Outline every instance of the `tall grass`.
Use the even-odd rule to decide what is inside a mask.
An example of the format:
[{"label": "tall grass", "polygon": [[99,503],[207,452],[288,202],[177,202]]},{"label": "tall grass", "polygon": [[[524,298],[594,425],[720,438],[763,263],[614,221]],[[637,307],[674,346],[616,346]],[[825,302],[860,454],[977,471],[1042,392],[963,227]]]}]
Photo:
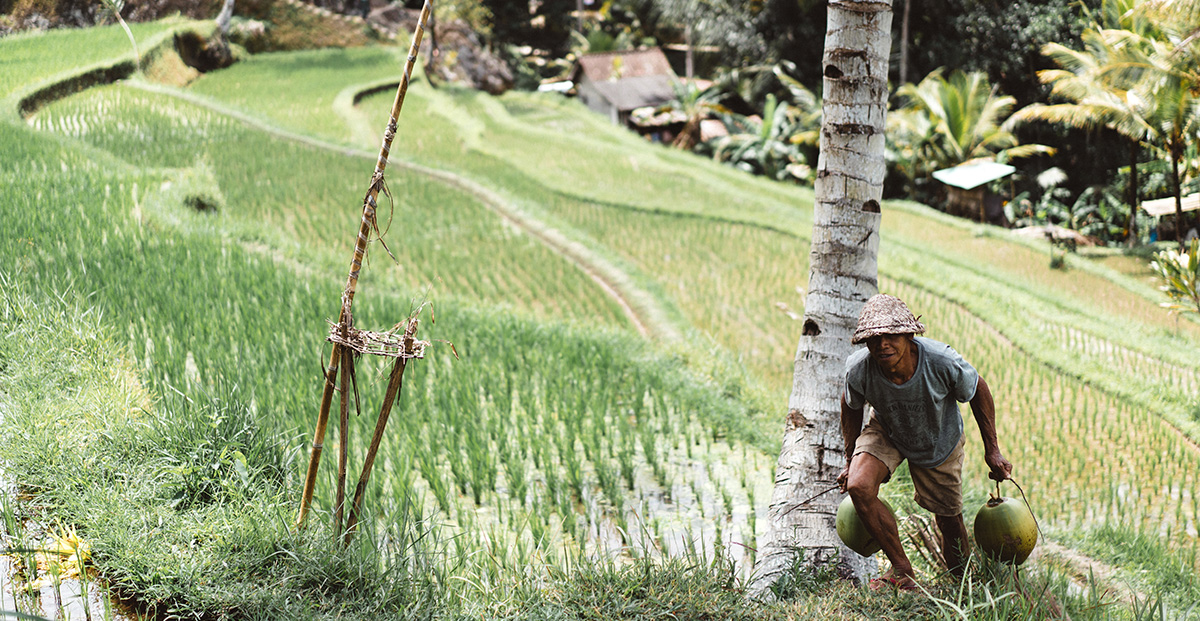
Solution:
[{"label": "tall grass", "polygon": [[[111,86],[53,105],[37,117],[35,127],[77,137],[141,167],[201,168],[211,170],[211,184],[222,193],[225,205],[213,218],[188,222],[193,227],[221,230],[251,246],[280,251],[296,268],[337,273],[344,269],[361,207],[361,187],[365,187],[364,160],[324,152],[270,138],[203,109],[159,95]],[[460,298],[524,309],[540,315],[576,318],[613,325],[625,322],[620,309],[580,271],[528,237],[495,220],[478,202],[464,193],[398,168],[387,175],[394,199],[380,199],[393,225],[388,242],[399,263],[393,266],[384,252],[374,252],[364,286],[397,287],[420,290],[431,286],[439,299]],[[177,219],[184,215],[156,208],[144,215]],[[137,198],[153,201],[161,192]],[[297,170],[313,171],[302,175],[292,174]]]},{"label": "tall grass", "polygon": [[[61,74],[76,70],[91,63],[133,55],[129,40],[118,24],[81,30],[60,29],[12,34],[0,39],[0,56],[6,60],[0,67],[0,101],[5,100],[24,87],[43,82]],[[187,22],[178,19],[132,24],[131,29],[139,42],[143,44],[154,36],[177,28]],[[4,114],[12,114],[7,109]]]},{"label": "tall grass", "polygon": [[[303,163],[306,151],[261,141],[218,119],[210,134],[200,129],[203,114],[189,124],[166,121],[178,112],[160,102],[121,95],[121,88],[110,88],[53,106],[36,121],[47,129],[77,128],[78,136],[132,159],[136,169],[116,160],[66,169],[16,168],[6,178],[25,187],[45,187],[41,193],[16,196],[1,207],[9,225],[0,239],[3,254],[17,258],[13,279],[39,296],[65,295],[96,307],[157,393],[185,395],[166,402],[154,428],[187,435],[183,444],[159,437],[156,465],[166,508],[189,512],[243,502],[241,489],[276,489],[267,525],[277,523],[296,469],[294,456],[310,423],[324,323],[341,282],[310,275],[325,259],[275,261],[244,238],[237,211],[271,203],[270,184],[264,196],[220,179],[241,163],[218,158],[184,171],[146,168],[148,158],[187,161],[170,144],[184,139],[253,163],[253,146],[271,145]],[[487,540],[458,539],[461,555],[474,554],[478,546],[519,545],[511,563],[521,565],[531,556],[592,549],[613,521],[630,531],[624,496],[640,468],[629,419],[635,403],[654,402],[643,414],[690,421],[738,420],[741,406],[712,387],[697,383],[677,361],[657,358],[633,337],[561,324],[544,324],[503,311],[474,310],[439,302],[426,336],[452,340],[462,360],[443,346],[411,369],[402,404],[382,451],[386,482],[370,491],[366,504],[382,524],[405,507],[417,517],[441,510],[442,535],[492,532]],[[366,279],[357,309],[360,325],[388,325],[411,310],[409,298],[386,288],[388,278]],[[196,564],[165,573],[141,560],[120,583],[149,583],[170,592],[207,571]],[[547,497],[536,483],[565,461],[574,492]],[[146,113],[134,130],[147,147],[140,151],[120,135],[126,105]],[[179,184],[215,198],[216,214],[191,211]],[[577,444],[558,449],[551,439],[565,426],[579,442],[603,448],[579,461]],[[90,97],[100,98],[88,125],[63,121],[68,111]],[[2,125],[0,135],[14,144],[38,140],[26,130]],[[543,447],[540,468],[499,456],[525,456],[532,445]],[[382,370],[368,360],[359,369],[365,389],[380,379]],[[327,510],[332,471],[320,480],[318,510]],[[201,594],[144,596],[152,605],[167,605],[170,597],[202,598]],[[123,540],[104,540],[116,556],[134,553]],[[486,248],[467,243],[474,264],[485,265]],[[625,486],[599,475],[626,468]],[[312,168],[337,170],[337,161],[317,159]],[[650,428],[668,434],[676,427],[656,421]],[[46,148],[47,162],[68,151]],[[356,419],[355,433],[364,433],[371,423]],[[597,489],[605,489],[606,504],[594,504]],[[196,413],[189,404],[204,399],[210,404]],[[454,464],[467,462],[465,482]],[[362,410],[372,412],[377,405],[369,396]],[[64,205],[66,209],[38,210],[42,204]],[[663,486],[651,477],[646,494]],[[515,510],[523,499],[535,510]],[[470,499],[450,492],[452,483]]]},{"label": "tall grass", "polygon": [[[616,134],[574,104],[517,94],[502,99],[415,84],[393,156],[460,172],[616,263],[689,329],[692,342],[663,355],[624,332],[621,312],[577,268],[501,222],[469,195],[397,166],[388,171],[397,217],[387,241],[401,263],[395,268],[375,246],[356,307],[360,327],[390,326],[430,296],[436,321],[423,324],[423,336],[452,341],[461,359],[436,342],[428,358],[413,364],[366,503],[375,532],[347,553],[321,547],[327,532],[287,539],[297,452],[309,440],[328,316],[333,317],[370,161],[284,141],[193,103],[118,85],[54,103],[25,125],[0,124],[0,190],[0,255],[8,260],[8,279],[37,300],[66,299],[101,316],[73,333],[98,332],[107,343],[92,353],[127,352],[133,366],[109,365],[125,387],[145,380],[151,391],[103,397],[116,410],[66,411],[53,407],[81,378],[71,358],[39,362],[54,378],[42,401],[22,403],[23,428],[48,454],[12,454],[73,518],[88,521],[118,585],[151,606],[247,612],[254,606],[284,614],[303,604],[331,617],[373,599],[361,612],[412,608],[414,599],[499,602],[516,574],[611,552],[734,560],[724,579],[733,580],[751,566],[756,521],[770,490],[773,456],[726,443],[730,437],[772,446],[778,418],[757,408],[757,385],[785,393],[796,328],[807,256],[808,190],[775,186]],[[1179,541],[1162,555],[1186,559],[1196,540],[1196,452],[1162,418],[1195,398],[1197,362],[1180,351],[1196,338],[1188,326],[1170,331],[1147,311],[1152,301],[1128,289],[1109,307],[1089,303],[1089,293],[1106,285],[1098,271],[1051,277],[1037,253],[913,211],[887,216],[881,287],[910,301],[932,330],[975,362],[996,391],[1002,442],[1051,533],[1124,521]],[[350,83],[390,71],[391,52],[370,50],[272,55],[202,80],[197,89],[278,123],[340,141],[355,139],[359,121],[382,127],[372,96],[356,111],[345,104]],[[358,373],[365,401],[352,433],[369,431],[386,369],[366,360]],[[82,478],[64,486],[59,472],[100,472],[106,483],[145,502],[121,508]],[[314,593],[301,604],[267,591],[233,602],[240,587],[260,579]],[[86,438],[58,437],[38,409],[78,424]],[[970,460],[968,497],[983,496],[982,460]],[[328,512],[334,474],[327,469],[319,482],[317,512]],[[230,554],[246,583],[212,564]],[[38,395],[37,376],[24,374],[14,386]],[[614,614],[628,603],[611,598],[603,605]],[[279,560],[323,558],[303,567]],[[1138,372],[1118,383],[1105,373]],[[623,582],[622,568],[602,580]],[[72,453],[79,442],[98,452]]]}]

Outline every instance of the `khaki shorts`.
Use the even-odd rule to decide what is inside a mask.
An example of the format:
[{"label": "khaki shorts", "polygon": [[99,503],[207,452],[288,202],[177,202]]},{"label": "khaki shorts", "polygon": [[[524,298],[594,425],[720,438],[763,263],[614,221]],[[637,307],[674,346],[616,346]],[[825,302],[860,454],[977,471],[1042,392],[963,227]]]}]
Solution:
[{"label": "khaki shorts", "polygon": [[[962,492],[962,471],[965,455],[964,449],[965,433],[951,454],[940,464],[932,468],[923,468],[910,464],[910,472],[915,491],[914,500],[920,506],[939,516],[956,516],[961,514],[963,509]],[[888,469],[889,473],[886,482],[905,458],[900,453],[885,433],[881,423],[872,415],[855,443],[854,454],[867,453],[879,459]]]}]

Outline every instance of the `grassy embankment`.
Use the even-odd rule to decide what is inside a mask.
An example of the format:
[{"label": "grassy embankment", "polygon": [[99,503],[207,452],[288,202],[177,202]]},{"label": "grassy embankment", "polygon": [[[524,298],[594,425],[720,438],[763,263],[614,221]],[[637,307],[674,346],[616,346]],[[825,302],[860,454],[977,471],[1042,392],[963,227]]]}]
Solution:
[{"label": "grassy embankment", "polygon": [[[15,185],[42,187],[47,179],[69,174],[82,192],[33,196],[5,204],[17,226],[4,243],[24,262],[15,279],[43,295],[70,287],[91,294],[159,391],[222,392],[226,381],[242,384],[242,405],[277,433],[307,432],[315,386],[305,369],[319,365],[319,343],[301,343],[294,335],[322,333],[322,317],[332,314],[367,164],[272,138],[185,103],[122,87],[99,90],[49,108],[34,121],[116,155],[80,158],[73,149],[13,127],[6,143],[38,151],[4,174]],[[539,547],[537,534],[600,515],[571,507],[589,496],[636,507],[619,485],[629,470],[652,481],[638,487],[644,502],[698,462],[710,472],[724,468],[724,448],[699,440],[713,422],[748,439],[770,435],[770,431],[728,429],[738,405],[690,379],[673,362],[627,362],[641,347],[629,339],[520,320],[442,306],[446,297],[506,304],[524,313],[621,325],[609,301],[560,259],[500,224],[470,197],[397,169],[388,179],[398,195],[404,244],[391,243],[404,268],[386,270],[378,248],[363,291],[415,291],[443,274],[458,281],[437,287],[439,329],[475,362],[426,361],[406,392],[406,441],[435,451],[388,450],[428,464],[396,464],[376,479],[394,501],[406,488],[419,490],[444,513],[478,535],[484,522],[529,534],[515,550],[482,539],[461,543],[453,558],[470,559],[472,549],[491,550],[499,567],[519,567],[554,548]],[[400,137],[415,150],[398,156],[453,169],[487,183],[529,213],[593,244],[655,294],[698,339],[740,356],[766,386],[787,363],[789,321],[772,303],[786,295],[800,312],[791,264],[805,262],[804,191],[780,188],[636,143],[596,123],[582,111],[518,95],[498,103],[468,93],[437,93],[414,88]],[[969,265],[978,258],[942,251],[932,268],[915,261],[911,247],[892,252],[885,232],[885,285],[909,297],[927,296],[929,325],[947,326],[935,336],[960,345],[989,376],[1012,372],[1013,399],[1032,394],[1003,420],[1040,420],[1060,437],[1019,458],[1031,468],[1059,462],[1077,439],[1039,411],[1076,404],[1098,425],[1125,417],[1157,442],[1175,440],[1158,418],[1103,395],[1042,364],[1055,356],[1020,339],[1027,334],[997,297],[1019,295],[1028,306],[1069,312],[1099,324],[1102,338],[1136,346],[1144,360],[1146,343],[1102,330],[1124,321],[1082,306],[1070,293],[1042,291],[1042,252],[998,242],[1020,268],[994,279]],[[267,57],[240,70],[271,75],[273,61],[310,67],[323,78],[284,100],[335,101],[353,79],[346,67],[363,67],[364,78],[395,66],[385,51]],[[269,119],[272,110],[313,111],[291,129],[354,135],[325,105],[275,104],[254,92],[272,82],[240,77],[236,69],[204,79],[195,87]],[[1179,486],[1145,511],[1147,524],[1173,512],[1181,526],[1195,517],[1182,501],[1194,486],[1185,473],[1195,455],[1176,445],[1161,476]],[[727,507],[700,510],[705,517],[757,502],[743,470],[740,488],[727,473],[690,479],[690,487]],[[360,325],[388,325],[407,312],[409,294],[390,293],[386,302],[360,298]],[[1090,508],[1102,492],[1092,479],[1066,486],[1065,497]],[[945,303],[940,289],[1007,289],[991,296]],[[220,205],[216,214],[192,214],[180,204],[200,194]],[[1127,461],[1121,484],[1140,491],[1141,465]],[[933,237],[976,241],[969,228],[944,226]],[[1049,472],[1032,494],[1048,501],[1061,474]],[[588,130],[589,140],[539,133],[553,127]],[[916,265],[911,275],[887,266],[888,251]],[[526,511],[508,483],[525,480],[532,510]],[[1114,486],[1107,504],[1099,516],[1127,506]],[[585,174],[572,179],[562,162],[584,158]],[[472,567],[483,600],[491,590],[483,567]],[[68,208],[37,221],[41,204],[75,205]],[[1053,436],[1012,426],[1005,437]],[[231,457],[222,476],[237,481],[239,460]],[[528,442],[512,448],[513,430],[528,430]],[[918,233],[941,223],[918,213]],[[1069,513],[1058,520],[1064,529],[1085,523]],[[769,478],[771,457],[750,457]],[[514,351],[508,359],[477,362],[499,350]],[[1178,373],[1179,362],[1162,353],[1167,373]],[[694,419],[660,415],[664,411],[698,413]],[[646,416],[613,416],[642,405]],[[1142,445],[1117,438],[1130,456]],[[565,434],[571,445],[539,445]],[[942,270],[929,283],[918,270]],[[670,215],[693,208],[701,218]],[[775,362],[768,372],[757,366],[764,357]],[[162,418],[186,418],[187,407]],[[73,179],[90,167],[94,179]],[[256,380],[246,369],[269,370]],[[542,428],[525,423],[532,411]]]}]

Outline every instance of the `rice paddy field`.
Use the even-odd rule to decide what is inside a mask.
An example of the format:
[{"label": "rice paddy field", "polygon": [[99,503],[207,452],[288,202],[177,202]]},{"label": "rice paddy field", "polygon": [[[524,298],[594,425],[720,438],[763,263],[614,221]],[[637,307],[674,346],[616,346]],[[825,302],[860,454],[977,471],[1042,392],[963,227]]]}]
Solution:
[{"label": "rice paddy field", "polygon": [[[412,362],[365,503],[381,533],[406,520],[420,521],[438,535],[462,596],[495,591],[497,576],[599,557],[726,557],[746,576],[765,520],[807,283],[812,190],[772,183],[644,142],[566,99],[521,92],[497,98],[451,86],[434,89],[418,76],[408,92],[380,206],[386,249],[373,242],[355,305],[357,325],[382,331],[415,313],[430,344],[427,358]],[[0,38],[0,271],[6,300],[44,299],[86,310],[149,397],[142,407],[163,418],[214,399],[250,416],[256,435],[267,438],[279,493],[268,502],[282,523],[294,509],[319,400],[329,320],[335,317],[376,149],[401,69],[401,52],[388,47],[263,54],[206,75],[183,89],[148,83],[140,75],[48,102],[23,118],[16,102],[39,87],[130,56],[123,32],[114,27]],[[1118,526],[1160,541],[1166,555],[1195,575],[1200,536],[1200,322],[1165,315],[1155,286],[1130,256],[1069,257],[1066,270],[1050,269],[1050,248],[907,203],[884,206],[879,290],[905,298],[935,338],[952,344],[986,376],[995,396],[1001,443],[1046,533],[1054,541],[1085,547],[1091,533]],[[363,359],[356,373],[362,413],[351,417],[350,464],[361,463],[388,372],[381,362]],[[988,489],[977,430],[968,414],[968,505],[982,503]],[[328,439],[313,520],[329,521],[335,479]],[[212,467],[220,489],[248,473],[227,447]],[[150,49],[190,23],[138,24],[134,33]],[[41,406],[28,400],[9,407],[36,426]],[[210,499],[188,509],[201,522],[222,506]],[[178,462],[155,476],[192,476]],[[902,511],[917,511],[902,491],[892,491]]]}]

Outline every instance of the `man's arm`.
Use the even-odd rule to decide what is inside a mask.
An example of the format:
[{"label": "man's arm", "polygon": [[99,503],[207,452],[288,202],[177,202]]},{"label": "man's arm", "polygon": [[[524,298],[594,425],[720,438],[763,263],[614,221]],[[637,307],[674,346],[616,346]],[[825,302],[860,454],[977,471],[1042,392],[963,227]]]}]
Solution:
[{"label": "man's arm", "polygon": [[841,398],[841,431],[844,440],[846,465],[844,470],[837,478],[837,482],[844,492],[848,478],[850,464],[857,439],[861,433],[864,412],[862,408],[855,409],[850,407],[845,400],[844,392]]},{"label": "man's arm", "polygon": [[995,412],[994,403],[990,389],[983,377],[979,376],[975,394],[970,403],[971,408],[978,425],[981,434],[984,447],[984,459],[990,470],[989,477],[998,481],[1009,479],[1014,466],[1005,458],[1000,450],[995,422]]}]

